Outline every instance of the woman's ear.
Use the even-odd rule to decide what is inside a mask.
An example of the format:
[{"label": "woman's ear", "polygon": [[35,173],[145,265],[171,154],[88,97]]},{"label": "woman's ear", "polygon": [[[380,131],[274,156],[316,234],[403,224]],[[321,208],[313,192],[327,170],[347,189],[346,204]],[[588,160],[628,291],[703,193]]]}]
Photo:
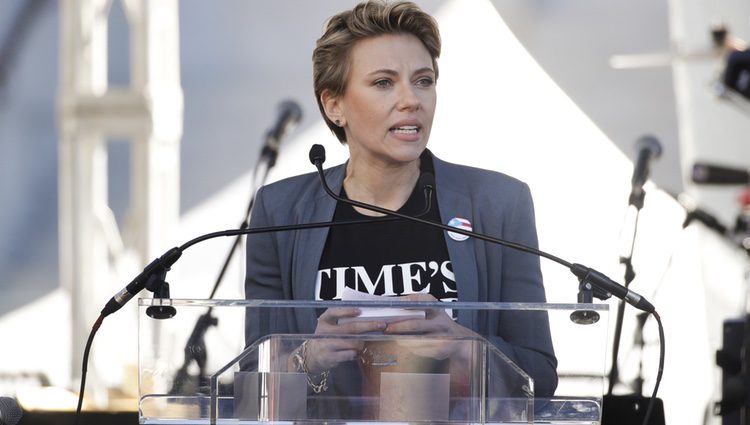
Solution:
[{"label": "woman's ear", "polygon": [[337,126],[342,127],[346,124],[345,117],[344,117],[341,97],[333,95],[330,90],[326,89],[321,94],[321,103],[326,115],[330,121],[334,122]]}]

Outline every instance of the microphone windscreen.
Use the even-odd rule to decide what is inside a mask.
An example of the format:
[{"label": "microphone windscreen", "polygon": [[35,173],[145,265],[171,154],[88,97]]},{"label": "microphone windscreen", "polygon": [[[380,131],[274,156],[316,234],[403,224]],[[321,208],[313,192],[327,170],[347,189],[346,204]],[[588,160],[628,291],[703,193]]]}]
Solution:
[{"label": "microphone windscreen", "polygon": [[636,143],[636,149],[639,153],[644,150],[648,150],[652,155],[654,159],[659,158],[662,152],[662,147],[659,141],[653,136],[649,135],[645,135],[640,138]]},{"label": "microphone windscreen", "polygon": [[297,123],[301,120],[302,116],[302,110],[298,103],[292,100],[284,100],[280,105],[281,117],[288,117],[289,122],[293,124]]},{"label": "microphone windscreen", "polygon": [[324,163],[326,159],[325,154],[325,149],[322,145],[318,144],[314,144],[311,148],[309,152],[309,158],[312,164],[315,165]]},{"label": "microphone windscreen", "polygon": [[702,184],[746,184],[750,183],[750,174],[747,170],[730,168],[728,167],[697,162],[693,165],[692,176],[692,182]]},{"label": "microphone windscreen", "polygon": [[8,397],[0,397],[0,425],[16,425],[20,420],[22,416],[22,411],[15,399]]},{"label": "microphone windscreen", "polygon": [[425,172],[420,175],[418,183],[418,187],[423,188],[429,187],[433,189],[435,188],[435,175],[429,172]]}]

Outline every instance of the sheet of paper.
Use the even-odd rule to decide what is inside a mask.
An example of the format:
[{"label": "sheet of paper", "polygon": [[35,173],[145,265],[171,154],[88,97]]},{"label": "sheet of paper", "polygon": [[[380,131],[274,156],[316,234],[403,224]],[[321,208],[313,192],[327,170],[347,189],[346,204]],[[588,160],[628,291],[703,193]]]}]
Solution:
[{"label": "sheet of paper", "polygon": [[[388,323],[410,319],[425,319],[425,312],[421,310],[406,309],[385,307],[374,307],[372,308],[361,308],[362,312],[359,316],[339,319],[339,324],[343,324],[355,321],[374,320],[382,320]],[[365,293],[357,291],[344,287],[342,294],[342,301],[384,301],[384,297]]]}]

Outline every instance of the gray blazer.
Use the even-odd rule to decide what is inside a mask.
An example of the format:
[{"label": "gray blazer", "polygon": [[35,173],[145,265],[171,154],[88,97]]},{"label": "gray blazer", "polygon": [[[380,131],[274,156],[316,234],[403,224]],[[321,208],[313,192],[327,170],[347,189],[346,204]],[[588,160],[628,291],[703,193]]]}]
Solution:
[{"label": "gray blazer", "polygon": [[[448,163],[433,156],[437,197],[442,222],[446,223],[453,217],[466,218],[473,224],[473,231],[533,247],[538,246],[533,205],[529,189],[526,184],[501,173]],[[474,239],[456,241],[446,235],[446,242],[456,280],[459,301],[474,302],[546,302],[538,256]],[[328,232],[328,228],[249,235],[247,239],[246,299],[314,299],[315,279]],[[496,335],[492,342],[513,360],[535,380],[535,392],[538,397],[551,396],[557,386],[556,361],[550,337],[547,315],[541,314],[525,315],[523,320],[500,316],[491,318],[459,317],[458,322],[485,335]],[[337,203],[323,191],[316,172],[281,180],[261,188],[257,194],[250,224],[251,228],[302,223],[331,221]],[[334,192],[340,192],[345,174],[346,164],[325,170],[326,180]],[[297,323],[297,331],[313,333],[315,319]],[[256,340],[259,335],[250,329],[256,328],[248,319],[246,334],[248,344]]]}]

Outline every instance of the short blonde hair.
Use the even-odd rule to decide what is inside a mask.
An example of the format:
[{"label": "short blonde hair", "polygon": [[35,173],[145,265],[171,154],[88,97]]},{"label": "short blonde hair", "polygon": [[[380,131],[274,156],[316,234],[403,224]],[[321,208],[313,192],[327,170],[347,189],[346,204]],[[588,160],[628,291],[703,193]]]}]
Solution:
[{"label": "short blonde hair", "polygon": [[325,122],[341,143],[346,143],[345,130],[332,122],[326,115],[321,99],[322,93],[327,90],[334,96],[339,96],[344,94],[351,64],[351,50],[358,41],[385,34],[408,34],[416,36],[424,45],[431,57],[436,79],[438,75],[437,61],[441,50],[441,41],[436,21],[412,2],[402,1],[389,3],[384,0],[371,0],[360,3],[352,9],[336,14],[328,20],[324,34],[317,40],[313,55],[313,71],[314,91],[318,105]]}]

